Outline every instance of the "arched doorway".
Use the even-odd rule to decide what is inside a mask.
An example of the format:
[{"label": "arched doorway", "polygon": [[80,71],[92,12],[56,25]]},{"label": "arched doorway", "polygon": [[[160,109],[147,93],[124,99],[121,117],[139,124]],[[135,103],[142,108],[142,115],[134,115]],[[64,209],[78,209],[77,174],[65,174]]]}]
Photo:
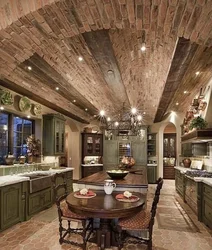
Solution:
[{"label": "arched doorway", "polygon": [[176,163],[176,158],[177,154],[176,149],[176,128],[174,124],[173,123],[169,123],[165,128],[164,130],[163,137],[163,178],[166,179],[173,179],[175,178],[175,174],[174,167]]}]

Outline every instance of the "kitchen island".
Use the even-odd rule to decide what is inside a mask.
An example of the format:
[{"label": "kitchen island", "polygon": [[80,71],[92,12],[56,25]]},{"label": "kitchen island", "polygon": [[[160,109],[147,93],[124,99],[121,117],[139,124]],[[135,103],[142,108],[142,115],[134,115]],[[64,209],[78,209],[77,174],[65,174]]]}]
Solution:
[{"label": "kitchen island", "polygon": [[[127,176],[122,179],[116,179],[113,181],[117,184],[115,190],[118,191],[127,191],[125,190],[143,193],[146,193],[148,188],[147,173],[146,168],[142,168],[137,171],[135,170],[131,170],[127,175]],[[89,189],[102,190],[104,189],[104,181],[108,179],[111,179],[105,171],[101,171],[84,178],[83,178],[78,181],[78,188],[80,189],[85,188]]]}]

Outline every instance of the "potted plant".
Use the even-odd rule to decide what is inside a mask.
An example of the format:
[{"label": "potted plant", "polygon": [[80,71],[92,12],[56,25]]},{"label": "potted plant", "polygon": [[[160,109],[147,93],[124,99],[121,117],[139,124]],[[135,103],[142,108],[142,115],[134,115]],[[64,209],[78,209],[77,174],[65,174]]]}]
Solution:
[{"label": "potted plant", "polygon": [[26,139],[27,147],[28,163],[30,163],[34,162],[35,158],[36,156],[36,158],[40,156],[40,153],[41,143],[39,139],[35,139],[35,136],[33,135],[31,135]]},{"label": "potted plant", "polygon": [[189,126],[190,131],[191,130],[196,129],[202,129],[206,128],[207,124],[207,122],[201,117],[199,116],[193,119],[192,120]]}]

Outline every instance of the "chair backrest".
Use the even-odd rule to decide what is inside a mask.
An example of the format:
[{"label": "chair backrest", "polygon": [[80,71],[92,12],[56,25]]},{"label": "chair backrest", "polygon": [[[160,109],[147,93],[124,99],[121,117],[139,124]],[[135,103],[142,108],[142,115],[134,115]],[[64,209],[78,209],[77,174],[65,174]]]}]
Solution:
[{"label": "chair backrest", "polygon": [[52,178],[54,194],[55,202],[58,208],[60,207],[60,203],[66,198],[68,194],[67,189],[66,177],[64,173],[56,173]]},{"label": "chair backrest", "polygon": [[155,210],[157,209],[157,205],[159,201],[160,192],[162,188],[163,184],[163,179],[160,177],[157,181],[157,185],[153,201],[151,210],[152,214],[154,209]]},{"label": "chair backrest", "polygon": [[157,205],[159,201],[160,193],[161,188],[162,190],[163,183],[163,179],[160,177],[157,181],[157,185],[154,198],[152,203],[151,212],[151,217],[149,225],[149,236],[150,240],[152,238],[152,234],[154,222],[154,220],[156,213]]}]

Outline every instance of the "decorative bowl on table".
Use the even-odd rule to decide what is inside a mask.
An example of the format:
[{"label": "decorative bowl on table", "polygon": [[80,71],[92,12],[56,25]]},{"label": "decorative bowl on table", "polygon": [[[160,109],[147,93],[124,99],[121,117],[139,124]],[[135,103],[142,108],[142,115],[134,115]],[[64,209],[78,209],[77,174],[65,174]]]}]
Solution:
[{"label": "decorative bowl on table", "polygon": [[113,179],[122,179],[130,172],[125,170],[124,171],[120,170],[119,170],[111,170],[107,171],[107,174]]}]

